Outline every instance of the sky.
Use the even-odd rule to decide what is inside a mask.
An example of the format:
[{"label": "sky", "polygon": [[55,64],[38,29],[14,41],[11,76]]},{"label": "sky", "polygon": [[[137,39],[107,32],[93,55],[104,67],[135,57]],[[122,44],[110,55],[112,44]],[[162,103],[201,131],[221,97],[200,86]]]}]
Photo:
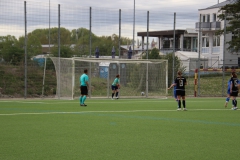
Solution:
[{"label": "sky", "polygon": [[[71,30],[79,28],[85,28],[89,29],[89,21],[90,13],[89,15],[90,6],[92,9],[92,24],[91,28],[93,33],[100,36],[106,36],[114,34],[119,35],[119,9],[121,9],[121,36],[130,37],[136,36],[138,31],[139,32],[147,31],[147,13],[149,10],[149,31],[166,30],[173,30],[174,12],[176,13],[176,29],[194,28],[195,24],[198,20],[198,9],[202,9],[222,2],[225,0],[155,0],[135,0],[135,22],[134,19],[134,0],[59,0],[26,0],[27,6],[27,33],[39,28],[48,28],[50,23],[50,27],[58,27],[58,4],[60,4],[60,11],[61,26]],[[24,0],[0,0],[0,36],[4,36],[8,34],[18,37],[24,35],[25,31],[24,10]],[[50,22],[49,19],[49,1],[50,3]]]}]

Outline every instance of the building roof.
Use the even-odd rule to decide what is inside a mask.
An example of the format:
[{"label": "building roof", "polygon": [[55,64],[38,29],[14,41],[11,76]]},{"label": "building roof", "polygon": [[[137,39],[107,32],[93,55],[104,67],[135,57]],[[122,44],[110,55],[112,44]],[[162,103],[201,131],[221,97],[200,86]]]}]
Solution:
[{"label": "building roof", "polygon": [[[166,36],[170,36],[170,37],[174,34],[174,30],[164,30],[160,31],[149,31],[148,33],[149,37],[153,37]],[[175,30],[175,35],[179,35],[184,34],[185,30],[179,29],[177,30]],[[147,32],[139,32],[138,31],[137,36],[147,36]]]},{"label": "building roof", "polygon": [[231,4],[236,3],[237,0],[227,0],[223,2],[217,4],[203,9],[199,9],[199,11],[202,10],[204,10],[216,8],[220,8],[228,4]]},{"label": "building roof", "polygon": [[[42,44],[41,46],[44,48],[48,48],[49,46],[49,44]],[[50,44],[50,47],[54,47],[54,44]]]},{"label": "building roof", "polygon": [[185,33],[190,34],[197,34],[198,33],[195,28],[187,28],[185,32]]},{"label": "building roof", "polygon": [[[131,46],[131,49],[133,49],[133,46],[131,45],[125,45],[121,45],[121,48],[125,50],[129,50],[129,47]],[[134,50],[137,51],[142,51],[142,46],[141,45],[139,46],[134,46]],[[147,47],[147,45],[144,44],[143,48],[146,49]],[[148,47],[150,50],[151,46],[151,43],[149,43],[149,47]]]}]

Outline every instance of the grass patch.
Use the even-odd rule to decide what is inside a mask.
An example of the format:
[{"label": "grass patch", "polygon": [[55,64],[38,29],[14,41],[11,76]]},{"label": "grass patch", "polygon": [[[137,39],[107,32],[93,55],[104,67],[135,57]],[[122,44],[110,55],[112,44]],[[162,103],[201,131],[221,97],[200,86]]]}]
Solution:
[{"label": "grass patch", "polygon": [[172,99],[121,99],[113,101],[109,99],[86,99],[87,107],[80,107],[78,100],[71,101],[53,100],[0,100],[0,122],[1,134],[0,139],[1,143],[0,148],[1,152],[0,159],[33,159],[37,160],[48,159],[112,159],[177,159],[182,160],[191,159],[198,160],[221,159],[237,159],[239,154],[236,150],[239,145],[240,138],[233,133],[239,133],[240,127],[239,110],[234,111],[230,109],[230,103],[227,109],[224,108],[225,98],[188,98],[186,102],[188,111],[176,111],[177,103]]}]

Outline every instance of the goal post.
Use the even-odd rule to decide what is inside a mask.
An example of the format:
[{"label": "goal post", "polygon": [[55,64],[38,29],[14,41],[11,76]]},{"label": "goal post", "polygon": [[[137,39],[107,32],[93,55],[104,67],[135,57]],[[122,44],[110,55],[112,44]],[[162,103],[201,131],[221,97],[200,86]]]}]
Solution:
[{"label": "goal post", "polygon": [[160,59],[156,60],[147,60],[125,59],[110,59],[88,58],[81,58],[77,57],[69,58],[65,58],[51,57],[55,67],[56,72],[57,82],[56,97],[60,99],[74,99],[80,97],[79,81],[80,77],[83,73],[84,69],[88,69],[89,77],[90,90],[89,91],[89,97],[106,98],[111,97],[111,85],[117,74],[121,75],[120,76],[120,82],[121,88],[119,92],[119,98],[141,98],[145,97],[150,98],[155,98],[166,97],[168,93],[168,61]]}]

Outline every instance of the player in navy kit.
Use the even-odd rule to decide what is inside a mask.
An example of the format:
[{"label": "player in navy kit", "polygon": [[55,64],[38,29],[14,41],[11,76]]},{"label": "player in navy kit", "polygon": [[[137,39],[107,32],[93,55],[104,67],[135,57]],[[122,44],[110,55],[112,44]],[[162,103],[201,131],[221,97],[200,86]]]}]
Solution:
[{"label": "player in navy kit", "polygon": [[233,108],[231,109],[236,110],[237,108],[237,100],[236,98],[238,95],[239,81],[235,72],[232,72],[232,76],[230,80],[231,84],[230,85],[230,95],[232,99],[232,102]]},{"label": "player in navy kit", "polygon": [[172,85],[167,89],[172,89],[170,88],[174,87],[174,97],[178,105],[178,101],[176,91],[176,85],[173,85],[176,83],[172,83]]},{"label": "player in navy kit", "polygon": [[226,108],[230,99],[230,92],[231,80],[229,80],[227,86],[228,84],[227,92],[227,96],[225,104],[225,108]]},{"label": "player in navy kit", "polygon": [[[177,72],[178,75],[175,80],[173,85],[170,86],[169,89],[173,86],[177,87],[176,88],[176,92],[178,104],[178,109],[176,109],[180,111],[181,109],[181,104],[183,105],[183,109],[184,111],[188,110],[186,108],[185,93],[185,85],[187,85],[187,83],[186,78],[182,76],[182,72],[180,71]],[[182,99],[182,103],[181,101]]]}]

